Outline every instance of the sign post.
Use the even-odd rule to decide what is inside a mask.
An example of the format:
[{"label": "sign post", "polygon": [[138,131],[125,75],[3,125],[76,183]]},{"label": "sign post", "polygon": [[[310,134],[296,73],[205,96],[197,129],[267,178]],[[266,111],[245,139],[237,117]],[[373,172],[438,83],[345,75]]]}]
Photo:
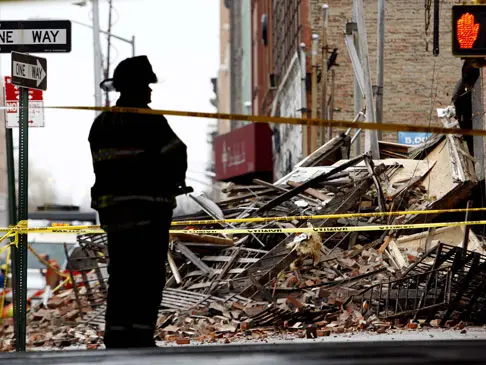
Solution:
[{"label": "sign post", "polygon": [[[18,214],[15,214],[15,193],[13,163],[13,151],[8,151],[9,161],[9,180],[10,220],[15,219],[12,223],[16,224],[20,221],[27,221],[28,217],[28,153],[29,103],[29,88],[46,91],[47,85],[47,62],[46,58],[34,57],[24,52],[71,52],[71,23],[67,21],[0,21],[0,53],[11,53],[12,58],[11,71],[11,84],[18,86],[18,104],[19,116],[18,120],[19,134],[19,159],[18,206]],[[16,346],[16,351],[26,351],[26,318],[27,296],[27,263],[28,235],[21,233],[19,237],[18,246],[12,246],[13,299]],[[7,128],[7,142],[8,148],[12,148],[12,129]]]},{"label": "sign post", "polygon": [[[20,222],[28,219],[28,88],[20,87],[19,112],[20,116],[19,135],[19,174],[18,191],[19,197],[18,218]],[[16,284],[17,296],[17,303],[14,302],[14,310],[17,314],[15,325],[17,328],[18,336],[16,342],[16,347],[17,351],[25,351],[26,345],[26,315],[27,293],[27,253],[28,238],[27,234],[20,234],[18,243],[16,258],[16,268],[19,280]]]},{"label": "sign post", "polygon": [[[28,217],[28,141],[29,115],[29,87],[42,90],[46,90],[47,84],[47,63],[46,59],[16,52],[12,52],[12,84],[19,86],[19,175],[18,190],[19,198],[18,217],[19,221],[27,221]],[[14,285],[14,307],[16,338],[16,351],[25,351],[26,345],[26,316],[27,294],[27,257],[28,235],[24,233],[19,234],[18,247],[13,248],[15,255],[15,269],[16,279]]]}]

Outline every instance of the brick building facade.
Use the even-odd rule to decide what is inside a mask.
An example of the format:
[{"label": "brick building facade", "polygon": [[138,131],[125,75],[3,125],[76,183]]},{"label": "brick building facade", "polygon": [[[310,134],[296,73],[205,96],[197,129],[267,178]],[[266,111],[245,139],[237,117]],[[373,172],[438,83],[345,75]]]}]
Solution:
[{"label": "brick building facade", "polygon": [[[438,57],[432,55],[433,9],[428,12],[424,9],[424,1],[411,0],[407,1],[385,0],[385,12],[384,108],[383,121],[393,123],[407,123],[427,125],[432,114],[432,124],[436,123],[435,108],[449,105],[454,87],[461,76],[461,60],[452,56],[451,49],[452,30],[450,21],[451,7],[458,1],[452,0],[440,0],[440,53]],[[335,104],[334,119],[350,120],[354,117],[353,102],[353,71],[343,38],[346,22],[352,21],[353,7],[353,0],[327,0],[329,7],[329,47],[339,49],[338,65],[336,69]],[[363,0],[366,15],[365,19],[369,50],[370,67],[373,85],[376,80],[377,20],[377,0]],[[320,33],[321,25],[321,8],[323,1],[310,0],[310,18],[313,32]],[[425,24],[430,14],[430,22],[426,35]],[[396,133],[387,136],[391,141],[396,141]]]},{"label": "brick building facade", "polygon": [[[307,108],[307,99],[305,83],[307,63],[305,53],[301,51],[301,44],[309,44],[311,35],[308,0],[290,0],[282,2],[275,0],[252,0],[252,10],[253,14],[252,27],[253,63],[253,113],[257,115],[277,115],[291,117],[301,117]],[[282,125],[272,125],[273,133],[274,167],[275,177],[279,178],[286,173],[302,158],[305,147],[304,128],[298,126]]]},{"label": "brick building facade", "polygon": [[[270,76],[273,71],[272,48],[272,33],[270,27],[272,20],[272,7],[271,0],[251,0],[252,24],[252,113],[255,115],[270,115],[271,109],[271,105],[275,92],[275,88],[271,84],[271,80]],[[267,25],[265,30],[262,28],[265,21]]]},{"label": "brick building facade", "polygon": [[[260,115],[300,116],[311,110],[311,34],[321,34],[321,24],[322,4],[327,3],[329,7],[328,43],[330,50],[337,48],[338,54],[335,78],[333,118],[339,120],[351,120],[355,117],[354,94],[354,73],[344,40],[345,25],[353,19],[353,0],[231,0],[232,5],[245,1],[251,1],[251,32],[252,114]],[[438,57],[432,55],[433,9],[424,6],[424,2],[415,0],[405,1],[385,0],[385,40],[383,121],[393,123],[408,123],[426,125],[437,125],[436,108],[449,105],[454,87],[461,76],[461,60],[451,55],[451,35],[450,12],[455,0],[440,0],[440,53]],[[317,128],[309,129],[299,126],[273,125],[275,178],[279,178],[308,153],[311,143],[316,137]],[[363,0],[368,44],[371,78],[373,86],[376,82],[377,16],[377,0]],[[384,133],[383,139],[396,142],[398,133]],[[237,85],[232,85],[231,98],[240,94],[234,90]],[[318,85],[318,117],[321,92]],[[425,1],[426,5],[432,6],[433,1]],[[301,49],[301,44],[305,44],[305,54]],[[330,82],[327,95],[330,96]],[[234,32],[242,32],[240,27]]]}]

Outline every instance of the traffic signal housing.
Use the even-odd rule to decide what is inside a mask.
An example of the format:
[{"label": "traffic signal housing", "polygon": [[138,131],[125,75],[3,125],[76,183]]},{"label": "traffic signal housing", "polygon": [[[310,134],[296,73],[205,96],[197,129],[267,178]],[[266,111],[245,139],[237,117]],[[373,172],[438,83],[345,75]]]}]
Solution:
[{"label": "traffic signal housing", "polygon": [[452,51],[453,55],[459,57],[486,57],[486,5],[456,5],[452,7]]}]

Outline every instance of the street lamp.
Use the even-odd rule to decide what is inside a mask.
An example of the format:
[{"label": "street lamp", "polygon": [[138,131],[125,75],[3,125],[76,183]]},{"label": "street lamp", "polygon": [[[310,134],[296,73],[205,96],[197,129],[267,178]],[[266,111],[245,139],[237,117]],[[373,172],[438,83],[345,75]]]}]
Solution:
[{"label": "street lamp", "polygon": [[[106,31],[100,29],[99,32],[103,34],[109,35],[114,38],[124,42],[130,44],[132,48],[132,57],[136,56],[135,55],[135,36],[133,35],[131,39],[125,38]],[[74,20],[70,20],[71,22],[88,28],[93,29],[93,26],[85,23]]]},{"label": "street lamp", "polygon": [[[95,99],[95,107],[101,107],[102,103],[102,98],[100,86],[101,82],[102,69],[101,48],[100,41],[99,10],[99,4],[98,0],[91,0],[92,4],[93,12],[93,36],[94,58],[94,64]],[[101,113],[96,110],[95,115],[99,115]]]},{"label": "street lamp", "polygon": [[[100,37],[99,38],[100,33],[108,34],[108,35],[120,40],[130,43],[132,46],[132,56],[136,55],[135,54],[135,40],[133,35],[131,41],[124,38],[114,35],[109,32],[101,31],[99,23],[99,0],[89,0],[92,4],[93,18],[93,24],[91,28],[93,29],[94,62],[95,82],[95,106],[98,107],[102,105],[101,96],[101,91],[100,86],[101,82],[102,68],[101,52]],[[72,4],[82,7],[86,7],[88,0],[87,0],[82,0]],[[110,15],[111,13],[111,1],[110,3]],[[100,112],[95,112],[97,116]],[[84,25],[78,22],[75,22],[79,24]],[[107,96],[106,96],[108,101],[108,94]]]},{"label": "street lamp", "polygon": [[[99,24],[95,19],[97,19],[95,8],[97,9],[98,5],[98,0],[90,0],[93,1],[93,26],[85,23],[70,19],[71,22],[91,29],[93,30],[94,42],[94,51],[95,93],[95,106],[100,108],[101,104],[101,91],[100,87],[102,70],[102,62],[100,58],[101,54],[101,49],[99,39],[99,33],[109,35],[114,38],[127,43],[131,45],[132,51],[132,57],[136,56],[135,55],[135,38],[134,34],[130,39],[128,39],[100,29]],[[72,4],[83,7],[87,5],[87,1],[85,0]],[[29,18],[39,20],[43,18],[39,17]],[[95,114],[99,114],[98,110]]]},{"label": "street lamp", "polygon": [[[99,15],[99,4],[98,0],[89,0],[92,2],[93,20],[92,19],[93,25],[92,27],[93,31],[93,37],[94,57],[95,97],[95,106],[100,107],[102,102],[101,97],[101,92],[100,88],[101,78],[102,65],[101,54],[100,36]],[[73,5],[84,7],[87,5],[87,0],[83,0],[73,3]],[[96,111],[95,115],[99,115],[99,111]]]}]

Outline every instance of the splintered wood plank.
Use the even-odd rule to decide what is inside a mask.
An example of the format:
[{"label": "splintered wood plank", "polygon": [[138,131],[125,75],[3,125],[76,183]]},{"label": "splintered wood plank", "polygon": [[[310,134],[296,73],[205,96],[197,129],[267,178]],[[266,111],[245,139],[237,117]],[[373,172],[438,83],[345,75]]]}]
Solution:
[{"label": "splintered wood plank", "polygon": [[208,243],[224,245],[229,246],[233,246],[234,244],[233,240],[221,237],[214,236],[208,235],[200,235],[196,233],[191,233],[175,233],[170,235],[170,240],[178,240],[182,242],[201,243]]},{"label": "splintered wood plank", "polygon": [[[204,261],[223,262],[226,262],[230,260],[232,256],[205,256],[201,258]],[[239,258],[235,261],[238,263],[255,263],[259,261],[261,259],[257,258]]]},{"label": "splintered wood plank", "polygon": [[[423,177],[436,165],[436,159],[429,155],[428,160],[416,160],[396,158],[373,160],[374,166],[382,165],[389,166],[400,165],[401,167],[390,179],[390,183],[394,184],[399,183],[405,183],[409,180],[415,177]],[[349,170],[356,169],[367,169],[364,161],[359,163],[354,167],[349,168]],[[335,163],[333,166],[340,166],[349,160],[342,160]]]},{"label": "splintered wood plank", "polygon": [[265,189],[257,192],[253,192],[245,194],[238,195],[234,197],[219,201],[217,205],[233,204],[247,199],[251,199],[256,197],[265,195],[271,193],[275,193],[274,189]]},{"label": "splintered wood plank", "polygon": [[[187,274],[186,277],[197,276],[202,276],[206,274],[202,271],[200,270],[196,270]],[[241,268],[237,268],[235,269],[230,269],[227,274],[239,274],[245,271],[245,269]],[[223,272],[223,269],[213,269],[214,273],[219,275],[220,274]]]},{"label": "splintered wood plank", "polygon": [[[421,250],[425,251],[431,248],[429,247],[425,247],[428,237],[432,241],[442,242],[443,243],[452,246],[461,246],[464,238],[465,231],[465,227],[459,226],[453,227],[445,227],[436,229],[433,233],[423,232],[411,235],[399,237],[396,241],[398,248],[402,250],[416,251]],[[482,243],[474,233],[475,232],[470,231],[469,238],[468,250],[482,254],[486,254],[486,252],[482,247]]]},{"label": "splintered wood plank", "polygon": [[[323,201],[327,201],[331,199],[330,196],[324,194],[317,190],[312,188],[309,188],[304,191],[307,194]],[[299,183],[292,181],[287,181],[287,184],[290,186],[294,188],[301,185],[301,183]]]},{"label": "splintered wood plank", "polygon": [[422,184],[427,190],[430,196],[435,198],[433,200],[439,200],[453,190],[457,186],[461,184],[454,181],[452,177],[452,169],[451,165],[452,159],[448,146],[449,140],[445,139],[428,154],[427,159],[430,160],[435,160],[436,162],[434,167],[424,180]]}]

